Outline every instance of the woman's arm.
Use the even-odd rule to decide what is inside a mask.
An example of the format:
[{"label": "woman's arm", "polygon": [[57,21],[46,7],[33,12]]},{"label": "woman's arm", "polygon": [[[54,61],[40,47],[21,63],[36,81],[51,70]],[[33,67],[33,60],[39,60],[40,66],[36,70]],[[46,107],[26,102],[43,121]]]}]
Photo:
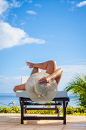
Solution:
[{"label": "woman's arm", "polygon": [[58,77],[61,77],[63,71],[62,68],[60,68],[58,69],[50,75],[39,80],[39,84],[48,83],[49,81]]}]

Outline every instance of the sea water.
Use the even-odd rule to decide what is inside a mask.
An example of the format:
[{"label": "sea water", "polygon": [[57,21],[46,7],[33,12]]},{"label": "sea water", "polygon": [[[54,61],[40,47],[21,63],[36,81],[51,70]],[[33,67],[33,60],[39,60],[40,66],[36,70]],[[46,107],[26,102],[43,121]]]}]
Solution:
[{"label": "sea water", "polygon": [[15,93],[0,93],[0,106],[8,106],[6,107],[10,106],[14,105],[12,104],[19,106],[20,106],[19,102],[19,98],[15,96]]},{"label": "sea water", "polygon": [[[0,106],[4,106],[7,107],[5,106],[10,107],[11,106],[12,107],[14,105],[18,105],[16,106],[20,107],[19,97],[17,97],[16,98],[15,93],[0,93]],[[69,96],[70,100],[69,104],[68,102],[68,107],[69,105],[73,107],[77,107],[76,98],[75,96]],[[38,107],[40,106],[36,106],[34,107]]]}]

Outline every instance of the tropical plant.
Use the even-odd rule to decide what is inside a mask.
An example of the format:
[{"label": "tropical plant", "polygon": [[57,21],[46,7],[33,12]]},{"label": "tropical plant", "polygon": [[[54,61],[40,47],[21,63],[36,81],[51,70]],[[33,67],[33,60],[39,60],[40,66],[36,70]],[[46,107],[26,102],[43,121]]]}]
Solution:
[{"label": "tropical plant", "polygon": [[[69,115],[76,115],[80,116],[78,115],[86,116],[86,108],[84,107],[83,106],[74,108],[70,106],[67,106],[66,113]],[[20,108],[19,107],[15,105],[14,108],[8,107],[0,106],[0,113],[20,113]],[[30,114],[47,114],[50,115],[48,114],[57,115],[55,112],[55,110],[27,110],[27,113]],[[63,113],[63,108],[60,106],[58,106],[59,110],[60,113],[58,114],[62,115]]]},{"label": "tropical plant", "polygon": [[86,75],[83,76],[77,75],[73,81],[72,79],[71,83],[70,81],[68,85],[64,90],[68,91],[66,92],[71,91],[76,97],[77,95],[77,99],[79,100],[76,100],[78,104],[78,105],[86,107]]}]

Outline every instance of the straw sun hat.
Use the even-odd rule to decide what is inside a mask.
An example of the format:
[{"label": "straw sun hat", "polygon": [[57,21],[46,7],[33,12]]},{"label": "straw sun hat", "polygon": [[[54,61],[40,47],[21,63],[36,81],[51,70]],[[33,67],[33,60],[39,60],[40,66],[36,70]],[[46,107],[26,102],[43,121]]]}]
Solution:
[{"label": "straw sun hat", "polygon": [[39,84],[38,81],[40,79],[49,75],[50,74],[39,72],[37,73],[35,73],[31,75],[28,79],[26,83],[26,92],[29,98],[33,101],[40,104],[44,104],[52,100],[53,100],[57,93],[57,84],[55,80],[51,80],[48,84],[47,82],[47,86],[46,83],[42,84]]}]

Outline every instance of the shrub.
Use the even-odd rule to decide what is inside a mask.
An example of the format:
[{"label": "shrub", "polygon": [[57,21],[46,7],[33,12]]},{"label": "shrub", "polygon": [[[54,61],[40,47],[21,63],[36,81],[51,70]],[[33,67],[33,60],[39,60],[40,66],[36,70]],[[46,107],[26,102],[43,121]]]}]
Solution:
[{"label": "shrub", "polygon": [[[66,111],[67,114],[70,115],[79,115],[86,116],[86,108],[84,107],[83,106],[74,108],[70,106],[67,106]],[[21,112],[19,107],[16,105],[12,107],[12,108],[0,106],[0,113],[20,113]],[[27,110],[27,113],[30,114],[48,114],[49,115],[50,114],[55,115],[55,113],[56,115],[55,110]],[[58,106],[60,114],[61,115],[62,115],[63,109],[61,106]],[[50,108],[52,106],[47,106],[47,108]]]},{"label": "shrub", "polygon": [[9,107],[11,108],[8,107],[0,106],[0,113],[20,113],[20,108],[19,107],[15,105],[15,106],[12,107],[14,108]]},{"label": "shrub", "polygon": [[14,105],[12,109],[12,113],[20,113],[20,108],[16,105]]},{"label": "shrub", "polygon": [[73,114],[74,111],[73,108],[74,107],[68,106],[66,110],[66,113],[69,114]]}]

